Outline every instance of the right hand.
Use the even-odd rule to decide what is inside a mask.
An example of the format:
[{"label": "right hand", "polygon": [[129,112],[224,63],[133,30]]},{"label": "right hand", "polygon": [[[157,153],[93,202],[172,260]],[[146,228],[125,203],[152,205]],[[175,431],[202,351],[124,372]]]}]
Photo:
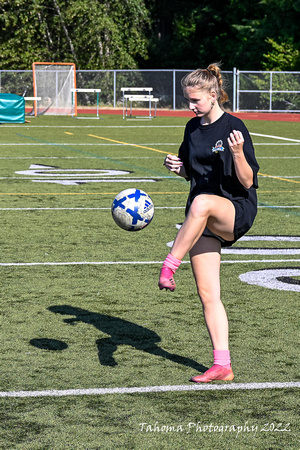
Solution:
[{"label": "right hand", "polygon": [[177,174],[179,174],[183,166],[183,164],[180,158],[175,155],[172,155],[168,154],[165,159],[164,162],[165,167],[169,170]]}]

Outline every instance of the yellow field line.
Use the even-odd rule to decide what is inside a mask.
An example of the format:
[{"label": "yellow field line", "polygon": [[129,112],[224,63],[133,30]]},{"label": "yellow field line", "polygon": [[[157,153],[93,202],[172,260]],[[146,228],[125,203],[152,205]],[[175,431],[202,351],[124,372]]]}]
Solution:
[{"label": "yellow field line", "polygon": [[136,144],[129,143],[112,139],[94,135],[90,134],[88,134],[88,136],[99,139],[106,140],[112,142],[135,147],[149,150],[165,154],[172,154],[172,153],[159,150],[149,147]]},{"label": "yellow field line", "polygon": [[265,190],[263,191],[259,189],[258,194],[273,193],[271,194],[286,193],[299,193],[300,191],[296,190],[291,190],[277,191],[279,190],[272,191],[268,190],[268,191]]},{"label": "yellow field line", "polygon": [[270,175],[266,174],[265,174],[258,172],[258,175],[265,177],[276,179],[283,181],[295,183],[299,184],[300,182],[300,181],[292,180],[280,177]]},{"label": "yellow field line", "polygon": [[[135,147],[149,150],[165,154],[174,154],[174,153],[162,151],[149,147],[136,144],[129,143],[112,139],[99,136],[90,134],[87,135],[98,139],[106,140],[112,142]],[[266,174],[260,173],[259,171],[258,175],[270,178],[278,179],[278,180],[290,182],[295,183],[300,183],[300,181],[291,180]]]}]

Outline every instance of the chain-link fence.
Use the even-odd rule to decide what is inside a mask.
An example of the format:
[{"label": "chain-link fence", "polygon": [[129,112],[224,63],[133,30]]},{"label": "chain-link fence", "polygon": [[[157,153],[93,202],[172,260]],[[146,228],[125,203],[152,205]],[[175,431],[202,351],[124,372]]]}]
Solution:
[{"label": "chain-link fence", "polygon": [[22,96],[33,96],[33,79],[32,70],[0,70],[0,93],[10,93]]},{"label": "chain-link fence", "polygon": [[[76,70],[77,87],[83,89],[101,89],[100,102],[100,108],[122,108],[122,95],[121,88],[128,87],[152,87],[154,96],[159,99],[156,107],[174,110],[189,108],[182,94],[181,79],[191,70],[80,70]],[[300,72],[265,72],[241,71],[234,68],[233,71],[223,71],[223,76],[225,80],[225,89],[229,97],[229,103],[225,106],[232,111],[249,111],[300,112]],[[0,70],[0,92],[28,96],[33,96],[33,87],[32,70]],[[96,94],[84,92],[77,95],[78,107],[94,108],[96,104]],[[135,105],[145,108],[145,103]]]},{"label": "chain-link fence", "polygon": [[[121,88],[128,87],[152,87],[154,96],[160,100],[157,103],[157,108],[172,109],[187,109],[188,105],[183,96],[181,86],[181,79],[191,70],[76,70],[76,80],[77,88],[84,89],[101,89],[100,102],[100,107],[121,108],[123,99]],[[0,71],[0,92],[5,93],[14,93],[18,95],[33,96],[33,84],[31,71]],[[95,94],[87,92],[83,92],[77,95],[78,107],[94,108],[96,105],[96,98]],[[223,72],[227,87],[227,90],[230,100],[228,108],[232,109],[233,100],[232,81],[232,72],[227,72]],[[145,102],[135,106],[145,107]]]},{"label": "chain-link fence", "polygon": [[240,111],[253,111],[300,112],[300,72],[270,72],[244,71],[234,70],[234,75],[236,78],[236,105],[235,110]]},{"label": "chain-link fence", "polygon": [[[189,106],[183,96],[181,86],[181,79],[191,70],[144,70],[96,71],[81,70],[77,72],[77,87],[82,89],[95,88],[101,88],[101,103],[114,108],[121,107],[123,98],[121,88],[130,87],[153,87],[153,96],[159,99],[157,106],[158,108],[173,109],[185,109]],[[79,105],[86,106],[92,106],[95,101],[94,97],[84,92],[78,99]],[[230,100],[229,108],[232,108],[232,72],[222,72],[226,80],[229,88],[228,93]],[[144,107],[144,103],[140,105]]]}]

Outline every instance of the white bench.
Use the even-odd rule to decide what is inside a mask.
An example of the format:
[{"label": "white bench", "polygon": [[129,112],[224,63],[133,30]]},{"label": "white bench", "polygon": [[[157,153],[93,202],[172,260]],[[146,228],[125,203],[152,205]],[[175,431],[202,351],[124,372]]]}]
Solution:
[{"label": "white bench", "polygon": [[[159,99],[154,97],[151,93],[152,93],[153,89],[152,87],[123,87],[121,89],[123,96],[123,119],[128,117],[128,101],[130,104],[130,111],[129,116],[132,117],[132,106],[133,102],[148,102],[149,113],[148,117],[151,118],[156,117],[157,101],[158,103]],[[152,116],[152,106],[153,102],[155,106],[154,116]],[[135,94],[131,93],[135,91]]]},{"label": "white bench", "polygon": [[[25,95],[24,100],[27,101],[32,101],[36,102],[41,100],[41,97],[30,97],[32,96],[26,97]],[[34,103],[34,116],[33,116],[34,118],[37,114],[36,113],[36,103]]]},{"label": "white bench", "polygon": [[33,100],[34,102],[34,100],[38,101],[41,100],[41,97],[24,97],[24,100]]},{"label": "white bench", "polygon": [[[71,96],[72,117],[74,117],[74,116],[78,119],[82,118],[87,119],[99,119],[99,95],[101,91],[101,89],[96,89],[72,88],[71,91]],[[96,93],[97,95],[97,102],[96,117],[77,117],[77,100],[74,95],[81,92],[92,93]]]}]

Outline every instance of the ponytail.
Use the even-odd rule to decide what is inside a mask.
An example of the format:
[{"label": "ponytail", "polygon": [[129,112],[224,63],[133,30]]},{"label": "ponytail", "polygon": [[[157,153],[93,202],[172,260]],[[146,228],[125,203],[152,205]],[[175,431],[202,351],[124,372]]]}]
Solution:
[{"label": "ponytail", "polygon": [[208,66],[207,69],[198,69],[186,75],[181,81],[181,85],[183,89],[189,87],[196,87],[200,89],[208,92],[215,91],[217,95],[219,104],[221,105],[229,100],[228,96],[223,87],[224,84],[219,63],[213,63]]},{"label": "ponytail", "polygon": [[218,96],[218,100],[220,104],[222,104],[229,101],[228,95],[227,94],[223,88],[224,81],[223,80],[219,63],[213,63],[215,64],[210,64],[207,69],[210,73],[216,77],[219,88],[219,92],[217,92]]}]

